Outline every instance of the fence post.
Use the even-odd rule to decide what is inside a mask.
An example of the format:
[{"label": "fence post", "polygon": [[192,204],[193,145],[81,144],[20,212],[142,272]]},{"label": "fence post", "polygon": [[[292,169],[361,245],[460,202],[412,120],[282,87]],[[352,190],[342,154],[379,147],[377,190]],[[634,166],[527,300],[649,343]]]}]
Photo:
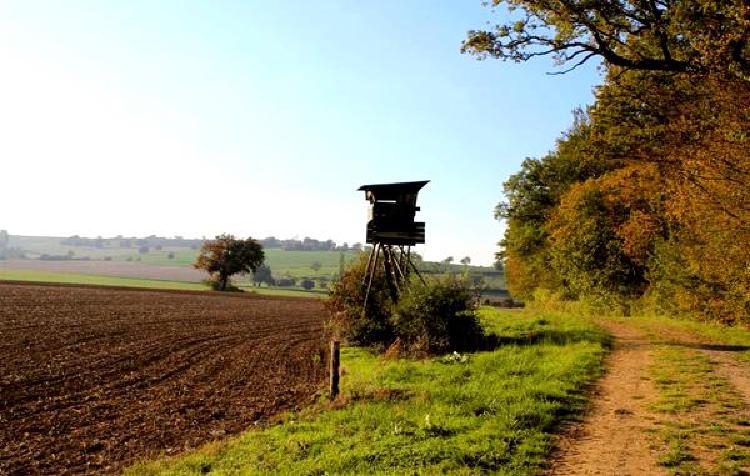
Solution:
[{"label": "fence post", "polygon": [[330,349],[330,365],[329,372],[330,376],[329,397],[332,400],[338,396],[340,389],[339,390],[340,376],[340,342],[337,340],[331,340]]}]

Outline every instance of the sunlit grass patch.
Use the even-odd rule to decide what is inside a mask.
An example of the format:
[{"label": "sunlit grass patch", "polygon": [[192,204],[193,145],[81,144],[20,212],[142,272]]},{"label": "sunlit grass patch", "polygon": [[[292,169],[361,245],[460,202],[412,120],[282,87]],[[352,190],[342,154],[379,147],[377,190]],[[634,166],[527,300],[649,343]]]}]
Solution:
[{"label": "sunlit grass patch", "polygon": [[280,424],[261,430],[251,431],[179,458],[143,464],[130,469],[129,474],[417,474],[469,474],[484,473],[518,475],[538,473],[550,451],[553,435],[563,421],[576,414],[585,403],[585,388],[600,374],[608,336],[587,322],[570,316],[548,315],[541,317],[523,313],[483,309],[481,315],[484,327],[497,335],[498,349],[471,354],[459,359],[439,357],[427,360],[385,360],[360,348],[343,348],[342,400],[333,405],[324,403],[300,413],[286,415]]},{"label": "sunlit grass patch", "polygon": [[661,346],[656,355],[655,362],[651,370],[658,394],[657,400],[653,405],[654,410],[666,416],[657,435],[661,441],[658,462],[672,473],[678,475],[713,474],[743,474],[748,468],[749,448],[740,444],[748,439],[737,436],[748,432],[738,427],[738,411],[745,407],[741,397],[722,376],[715,372],[715,363],[706,355],[697,350],[676,346]]}]

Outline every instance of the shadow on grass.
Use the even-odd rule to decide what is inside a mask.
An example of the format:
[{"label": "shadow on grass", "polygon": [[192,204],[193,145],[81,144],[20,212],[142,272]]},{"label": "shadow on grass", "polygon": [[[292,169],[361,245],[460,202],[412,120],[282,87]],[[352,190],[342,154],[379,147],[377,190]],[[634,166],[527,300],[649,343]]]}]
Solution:
[{"label": "shadow on grass", "polygon": [[483,337],[479,350],[491,351],[501,347],[510,345],[521,346],[529,346],[542,344],[555,345],[567,345],[582,342],[600,343],[606,347],[611,347],[611,337],[603,333],[592,330],[558,330],[550,329],[530,332],[522,335],[508,336],[509,335],[488,334]]},{"label": "shadow on grass", "polygon": [[700,350],[732,352],[741,352],[750,351],[750,346],[748,345],[709,344],[695,343],[684,342],[673,340],[666,340],[659,343],[671,346],[676,346]]}]

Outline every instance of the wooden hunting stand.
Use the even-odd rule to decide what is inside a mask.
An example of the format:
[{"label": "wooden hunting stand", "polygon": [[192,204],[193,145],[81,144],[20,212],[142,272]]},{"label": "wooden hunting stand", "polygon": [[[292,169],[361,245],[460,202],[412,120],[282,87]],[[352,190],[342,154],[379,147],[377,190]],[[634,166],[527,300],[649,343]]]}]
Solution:
[{"label": "wooden hunting stand", "polygon": [[402,288],[412,270],[422,279],[420,274],[410,257],[411,246],[425,243],[425,222],[415,222],[415,213],[421,209],[416,205],[418,193],[429,181],[417,181],[385,184],[364,185],[357,190],[365,192],[365,198],[370,204],[369,220],[367,224],[366,242],[373,245],[367,264],[363,285],[366,285],[364,307],[365,309],[374,275],[378,266],[379,258],[382,253],[386,280],[393,301],[397,303]]}]

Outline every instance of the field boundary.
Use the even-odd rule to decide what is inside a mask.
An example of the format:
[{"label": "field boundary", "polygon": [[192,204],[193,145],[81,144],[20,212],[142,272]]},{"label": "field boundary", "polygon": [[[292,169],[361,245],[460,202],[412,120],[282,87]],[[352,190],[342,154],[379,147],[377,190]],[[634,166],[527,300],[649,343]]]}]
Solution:
[{"label": "field boundary", "polygon": [[288,299],[297,300],[308,300],[319,301],[320,297],[312,297],[292,295],[274,295],[258,293],[253,291],[234,292],[206,290],[207,291],[191,290],[167,289],[133,286],[103,285],[57,282],[36,281],[18,280],[0,280],[0,285],[5,285],[9,286],[16,285],[44,286],[49,287],[67,287],[85,289],[101,289],[121,291],[145,292],[153,292],[175,294],[230,297],[234,298],[258,300],[284,300]]}]

